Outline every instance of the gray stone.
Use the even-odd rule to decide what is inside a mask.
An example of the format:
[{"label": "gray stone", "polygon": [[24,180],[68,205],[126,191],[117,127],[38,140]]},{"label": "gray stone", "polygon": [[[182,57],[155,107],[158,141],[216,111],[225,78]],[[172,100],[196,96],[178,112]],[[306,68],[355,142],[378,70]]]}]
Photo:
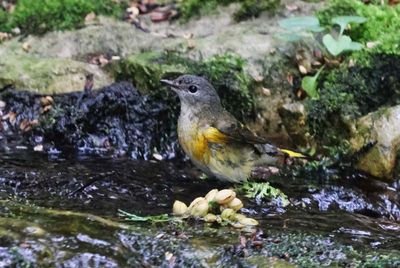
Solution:
[{"label": "gray stone", "polygon": [[354,151],[360,150],[369,144],[375,144],[367,152],[360,157],[357,166],[359,169],[377,177],[388,180],[393,180],[393,172],[396,166],[396,159],[400,151],[400,105],[389,108],[383,108],[375,112],[373,112],[357,120],[357,121],[353,128],[353,136],[350,141],[350,143]]}]

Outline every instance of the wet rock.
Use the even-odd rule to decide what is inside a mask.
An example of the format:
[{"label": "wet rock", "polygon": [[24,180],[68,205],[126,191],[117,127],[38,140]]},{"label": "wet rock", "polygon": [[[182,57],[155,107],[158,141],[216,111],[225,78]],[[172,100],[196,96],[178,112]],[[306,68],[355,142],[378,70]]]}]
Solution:
[{"label": "wet rock", "polygon": [[[143,96],[130,84],[126,82],[112,85],[91,93],[72,93],[53,96],[54,104],[45,110],[42,106],[42,96],[26,92],[17,92],[13,89],[9,89],[2,93],[1,98],[7,103],[5,114],[13,114],[13,120],[7,119],[2,122],[5,135],[11,137],[17,134],[22,135],[35,148],[39,145],[44,145],[43,150],[50,153],[71,147],[76,150],[88,153],[111,153],[119,155],[129,154],[134,158],[149,158],[155,153],[160,153],[165,160],[176,155],[177,143],[175,128],[176,121],[175,114],[164,100],[158,100]],[[30,125],[32,121],[37,123],[31,128],[21,128],[21,126]]]},{"label": "wet rock", "polygon": [[84,88],[85,82],[85,78],[87,74],[94,74],[95,87],[102,87],[111,83],[114,80],[97,66],[76,61],[70,59],[50,58],[41,58],[29,55],[10,53],[6,55],[1,55],[2,61],[0,65],[0,89],[10,85],[15,88],[26,89],[32,92],[44,94],[56,94],[76,91],[80,91]]},{"label": "wet rock", "polygon": [[400,148],[400,106],[395,106],[390,108],[383,108],[375,112],[373,112],[357,120],[353,130],[353,136],[350,141],[352,147],[356,152],[368,146],[368,150],[360,156],[357,165],[358,168],[376,177],[388,180],[393,180],[393,172],[396,166],[396,161]]}]

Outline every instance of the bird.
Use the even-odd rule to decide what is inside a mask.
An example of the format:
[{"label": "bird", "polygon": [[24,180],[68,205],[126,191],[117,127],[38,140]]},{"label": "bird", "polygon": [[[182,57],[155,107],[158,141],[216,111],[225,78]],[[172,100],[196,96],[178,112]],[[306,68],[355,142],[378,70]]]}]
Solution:
[{"label": "bird", "polygon": [[187,74],[180,76],[173,80],[161,79],[161,83],[171,88],[179,97],[181,106],[177,129],[179,143],[194,165],[209,176],[225,181],[236,183],[244,183],[251,177],[252,171],[259,167],[276,165],[284,162],[288,158],[305,157],[302,154],[285,149],[281,149],[268,142],[268,140],[255,134],[237,119],[222,106],[220,98],[212,84],[203,77]]}]

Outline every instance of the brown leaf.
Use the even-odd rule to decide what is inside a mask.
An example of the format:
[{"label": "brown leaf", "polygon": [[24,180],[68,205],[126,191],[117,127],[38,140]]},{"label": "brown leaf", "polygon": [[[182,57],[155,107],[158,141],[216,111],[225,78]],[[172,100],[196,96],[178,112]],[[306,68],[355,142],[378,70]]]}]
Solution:
[{"label": "brown leaf", "polygon": [[28,42],[24,42],[22,45],[22,49],[26,52],[29,52],[30,48],[31,50],[31,46]]},{"label": "brown leaf", "polygon": [[41,106],[43,107],[54,104],[54,99],[50,96],[44,96],[46,97],[42,97],[40,100]]},{"label": "brown leaf", "polygon": [[96,18],[96,14],[93,12],[91,12],[87,14],[85,18],[85,21],[86,23],[91,22]]},{"label": "brown leaf", "polygon": [[16,121],[16,118],[17,116],[15,112],[10,112],[5,116],[8,116],[9,121],[11,125],[15,125]]},{"label": "brown leaf", "polygon": [[287,80],[290,85],[293,86],[293,75],[289,73],[288,73],[286,77]]},{"label": "brown leaf", "polygon": [[308,73],[307,69],[305,69],[307,68],[302,65],[299,65],[298,68],[300,72],[300,73],[304,75]]},{"label": "brown leaf", "polygon": [[26,132],[30,130],[31,128],[30,123],[28,119],[23,119],[20,123],[19,127],[21,131]]},{"label": "brown leaf", "polygon": [[154,22],[160,22],[165,21],[169,19],[171,15],[171,11],[169,10],[165,11],[153,11],[150,15],[151,21]]}]

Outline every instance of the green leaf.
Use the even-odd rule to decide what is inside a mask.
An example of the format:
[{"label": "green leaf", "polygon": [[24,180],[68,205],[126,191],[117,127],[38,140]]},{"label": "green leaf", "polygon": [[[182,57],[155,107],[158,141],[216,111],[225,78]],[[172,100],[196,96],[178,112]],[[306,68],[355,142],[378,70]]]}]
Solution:
[{"label": "green leaf", "polygon": [[292,33],[283,33],[276,36],[277,38],[283,41],[292,42],[298,41],[303,39],[304,37],[303,35]]},{"label": "green leaf", "polygon": [[339,36],[337,40],[330,34],[326,34],[325,36],[324,34],[322,41],[325,46],[331,55],[335,56],[335,57],[345,51],[353,51],[360,50],[364,47],[363,46],[362,44],[357,42],[353,42],[349,36],[343,35]]},{"label": "green leaf", "polygon": [[279,189],[275,188],[268,183],[247,182],[241,186],[241,190],[245,191],[245,193],[246,197],[251,198],[260,199],[258,200],[267,199],[279,199],[284,207],[288,205],[290,203],[287,196]]},{"label": "green leaf", "polygon": [[304,91],[313,99],[319,99],[319,93],[317,89],[317,81],[320,74],[324,67],[323,67],[318,70],[318,72],[313,76],[305,76],[302,81],[301,85]]},{"label": "green leaf", "polygon": [[340,35],[342,35],[348,24],[353,23],[360,24],[365,22],[368,20],[364,17],[356,16],[337,16],[339,17],[335,17],[332,19],[332,23],[335,24],[339,25],[341,29],[340,31]]},{"label": "green leaf", "polygon": [[305,31],[320,32],[324,30],[324,28],[320,26],[320,24],[318,18],[313,16],[305,16],[301,17],[297,17],[280,20],[278,23],[279,23],[280,27],[284,28],[287,30],[295,32],[296,31]]}]

